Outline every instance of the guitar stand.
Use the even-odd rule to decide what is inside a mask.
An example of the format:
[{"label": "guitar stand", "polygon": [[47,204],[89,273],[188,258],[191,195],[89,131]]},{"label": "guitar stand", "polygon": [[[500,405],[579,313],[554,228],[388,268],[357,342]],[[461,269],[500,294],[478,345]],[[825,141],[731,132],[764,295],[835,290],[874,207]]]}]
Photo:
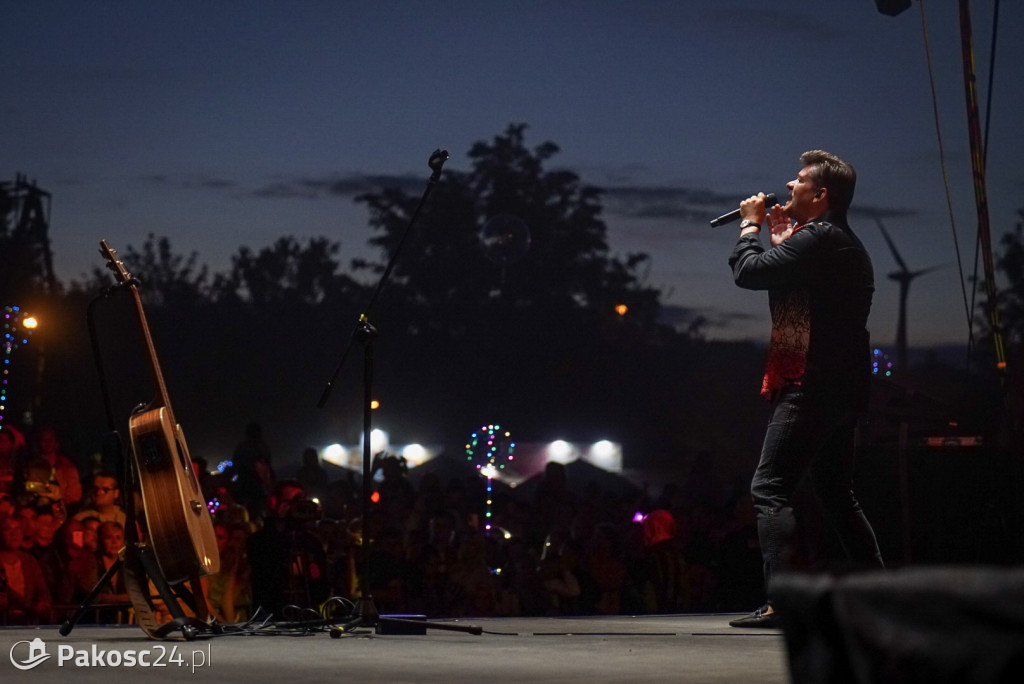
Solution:
[{"label": "guitar stand", "polygon": [[67,636],[91,606],[93,601],[107,583],[111,581],[115,574],[120,570],[124,563],[125,548],[122,548],[118,555],[117,559],[105,572],[100,578],[95,585],[83,599],[76,610],[62,625],[59,630],[60,636]]},{"label": "guitar stand", "polygon": [[[138,281],[132,278],[127,281],[104,289],[88,304],[87,319],[89,333],[109,430],[103,441],[104,456],[116,462],[115,470],[119,473],[120,490],[124,496],[126,517],[124,532],[126,545],[119,553],[117,559],[92,588],[73,614],[59,628],[60,636],[67,636],[88,610],[96,596],[118,571],[124,570],[125,584],[140,626],[151,638],[164,638],[178,629],[185,641],[192,641],[202,632],[219,633],[223,631],[216,620],[205,621],[196,617],[187,616],[182,607],[182,601],[197,615],[207,617],[206,601],[197,575],[191,579],[192,591],[187,590],[182,581],[175,589],[167,582],[149,546],[138,539],[137,513],[135,499],[136,481],[132,461],[126,458],[123,441],[116,429],[109,391],[95,323],[95,309],[99,302],[110,297],[118,290],[130,285],[138,285]],[[152,609],[154,605],[149,589],[150,580],[172,616],[172,621],[158,626]]]},{"label": "guitar stand", "polygon": [[[117,559],[97,582],[75,611],[62,625],[59,630],[60,636],[67,636],[92,605],[93,600],[118,571],[138,563],[139,579],[152,581],[160,597],[174,618],[163,625],[142,627],[152,638],[165,638],[171,633],[179,629],[185,641],[194,641],[201,632],[221,633],[221,629],[215,621],[207,623],[195,617],[186,615],[179,601],[185,601],[187,605],[195,607],[196,596],[182,585],[172,588],[163,577],[148,547],[143,543],[136,543],[121,549]],[[150,609],[148,616],[139,615],[141,605],[135,605],[137,621],[142,625],[146,620],[155,623]],[[148,595],[148,582],[146,588],[136,587],[136,591]],[[152,606],[152,600],[147,600],[145,605]]]},{"label": "guitar stand", "polygon": [[[191,578],[192,591],[187,590],[183,582],[172,587],[164,578],[152,552],[145,543],[135,543],[135,554],[126,554],[126,587],[131,595],[134,587],[136,595],[132,597],[136,612],[136,619],[142,629],[152,638],[167,638],[170,633],[180,629],[185,641],[192,641],[201,633],[222,633],[222,629],[215,620],[205,621],[200,618],[186,615],[182,607],[182,603],[191,608],[196,615],[205,616],[209,614],[205,607],[206,601],[197,576]],[[152,597],[148,589],[148,581],[152,581],[160,597],[172,616],[172,620],[162,625],[157,625],[152,610],[154,606]]]}]

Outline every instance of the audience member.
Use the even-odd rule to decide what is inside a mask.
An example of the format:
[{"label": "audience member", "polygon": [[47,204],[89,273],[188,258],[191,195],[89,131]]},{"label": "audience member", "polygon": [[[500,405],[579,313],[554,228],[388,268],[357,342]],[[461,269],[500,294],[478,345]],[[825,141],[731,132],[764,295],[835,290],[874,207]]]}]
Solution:
[{"label": "audience member", "polygon": [[379,496],[377,511],[383,518],[383,527],[389,528],[403,529],[412,513],[416,499],[415,489],[406,476],[407,465],[403,458],[392,455],[375,458],[372,467],[372,472],[376,473],[379,469],[384,479],[376,486]]},{"label": "audience member", "polygon": [[93,476],[89,494],[84,501],[83,508],[73,517],[80,521],[90,517],[95,518],[101,522],[115,522],[124,527],[126,520],[126,515],[119,502],[121,494],[117,478],[113,474],[104,471]]},{"label": "audience member", "polygon": [[406,562],[403,546],[403,536],[400,530],[392,527],[385,527],[374,538],[367,562],[367,579],[370,594],[374,597],[376,608],[393,613],[409,612],[408,597],[411,571]]},{"label": "audience member", "polygon": [[648,612],[660,614],[686,612],[691,606],[687,565],[677,545],[676,522],[670,512],[659,509],[648,514],[643,521],[643,535],[646,552],[646,577],[649,584],[649,595],[647,603]]},{"label": "audience member", "polygon": [[34,542],[31,548],[26,549],[35,558],[41,569],[44,581],[54,602],[59,602],[56,589],[61,582],[64,572],[63,565],[59,556],[58,545],[54,543],[55,535],[61,523],[54,518],[52,511],[49,507],[45,507],[37,512],[34,528],[35,532]]},{"label": "audience member", "polygon": [[82,489],[77,466],[68,458],[61,453],[60,444],[56,431],[51,428],[43,428],[37,438],[36,452],[29,460],[25,467],[23,478],[25,492],[36,496],[35,505],[61,502],[66,509],[73,509],[82,499]]},{"label": "audience member", "polygon": [[303,451],[301,457],[301,464],[297,473],[296,478],[304,487],[310,497],[320,498],[326,494],[328,482],[327,472],[321,464],[318,451],[312,447],[306,447]]},{"label": "audience member", "polygon": [[547,615],[570,615],[576,613],[581,593],[581,588],[575,571],[576,557],[569,547],[567,535],[561,528],[555,528],[550,532],[545,541],[540,560],[540,571],[547,596]]},{"label": "audience member", "polygon": [[15,510],[13,516],[20,524],[22,532],[22,537],[18,547],[24,551],[28,552],[35,546],[36,526],[36,522],[37,514],[35,508],[29,505],[20,505]]},{"label": "audience member", "polygon": [[207,599],[212,612],[220,621],[230,623],[245,621],[252,613],[252,593],[251,572],[246,552],[246,548],[250,534],[246,523],[234,523],[216,522],[214,526],[220,558],[220,571],[208,577]]},{"label": "audience member", "polygon": [[494,616],[497,602],[497,594],[495,582],[487,563],[485,538],[479,530],[468,530],[456,556],[455,563],[451,570],[451,579],[459,601],[447,611],[450,616]]},{"label": "audience member", "polygon": [[253,604],[279,616],[286,605],[295,605],[308,608],[317,606],[328,597],[326,554],[318,538],[312,530],[320,514],[319,508],[306,498],[302,485],[296,481],[284,481],[277,485],[267,504],[267,516],[262,528],[250,537],[248,545],[248,556],[252,572]]},{"label": "audience member", "polygon": [[98,541],[98,529],[101,523],[97,517],[92,516],[81,519],[83,535],[83,546],[86,551],[91,554],[95,554],[99,552]]},{"label": "audience member", "polygon": [[603,524],[594,528],[584,553],[580,567],[580,587],[586,587],[586,593],[583,604],[587,612],[606,615],[615,615],[621,612],[623,593],[627,585],[628,576],[626,567],[616,546],[616,540],[611,525]]},{"label": "audience member", "polygon": [[22,525],[17,519],[9,517],[0,521],[0,611],[5,611],[8,624],[33,624],[50,619],[51,598],[40,568],[36,560],[22,549],[24,534]]},{"label": "audience member", "polygon": [[264,439],[261,423],[253,422],[247,425],[244,438],[236,447],[232,457],[232,465],[229,470],[232,484],[232,492],[236,500],[246,506],[252,515],[261,516],[264,512],[264,506],[274,487],[275,477],[269,445]]},{"label": "audience member", "polygon": [[[119,555],[124,546],[124,533],[121,524],[113,521],[101,522],[98,528],[98,551],[96,556],[97,568],[97,573],[100,577],[117,563]],[[96,604],[128,602],[129,598],[124,583],[122,571],[117,570],[101,588],[95,599]]]},{"label": "audience member", "polygon": [[62,525],[56,543],[61,571],[51,589],[51,594],[55,604],[69,605],[78,603],[91,591],[98,581],[97,565],[94,554],[84,547],[84,526],[81,521],[69,519]]},{"label": "audience member", "polygon": [[17,458],[18,448],[18,442],[23,440],[18,432],[10,426],[2,426],[0,430],[0,495],[5,494],[11,497],[16,493],[15,484],[15,476],[18,464]]}]

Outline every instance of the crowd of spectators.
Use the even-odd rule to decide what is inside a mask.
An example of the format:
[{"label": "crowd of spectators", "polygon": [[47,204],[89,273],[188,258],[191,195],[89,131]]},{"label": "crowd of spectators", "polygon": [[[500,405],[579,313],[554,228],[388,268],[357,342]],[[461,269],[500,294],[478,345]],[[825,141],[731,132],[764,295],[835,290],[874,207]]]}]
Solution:
[{"label": "crowd of spectators", "polygon": [[[83,488],[82,475],[76,463],[62,452],[59,437],[53,429],[42,428],[30,442],[19,429],[5,424],[0,433],[0,624],[30,624],[64,619],[61,613],[92,590],[117,558],[123,543],[125,516],[120,504],[119,476],[99,469],[90,470],[84,479],[89,486]],[[111,574],[95,598],[96,619],[112,620],[125,615],[122,609],[128,600],[117,572]]]},{"label": "crowd of spectators", "polygon": [[[221,560],[219,572],[203,580],[213,614],[224,622],[241,622],[260,609],[275,615],[287,615],[290,607],[317,608],[333,597],[354,600],[367,587],[379,612],[451,617],[647,614],[741,610],[756,602],[761,591],[761,565],[753,512],[745,486],[725,487],[712,475],[708,458],[699,459],[689,477],[654,494],[625,486],[612,491],[593,482],[570,482],[565,467],[550,462],[542,475],[518,488],[506,488],[468,472],[445,479],[431,472],[412,481],[401,457],[380,453],[374,460],[371,504],[364,517],[360,474],[335,468],[329,474],[312,448],[304,450],[299,466],[278,474],[258,424],[252,424],[222,472],[195,463],[212,514]],[[119,474],[96,467],[85,473],[60,451],[60,442],[53,430],[43,430],[27,441],[14,427],[0,429],[0,623],[61,623],[113,564],[124,539],[125,516]],[[131,619],[125,586],[116,573],[95,598],[98,608],[85,619],[104,621]]]}]

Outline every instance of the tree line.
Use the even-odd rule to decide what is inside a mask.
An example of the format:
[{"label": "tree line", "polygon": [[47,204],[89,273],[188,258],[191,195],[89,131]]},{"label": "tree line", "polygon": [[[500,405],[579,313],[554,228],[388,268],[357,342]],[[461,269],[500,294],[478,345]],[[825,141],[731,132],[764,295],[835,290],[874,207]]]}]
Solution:
[{"label": "tree line", "polygon": [[[468,172],[446,170],[419,216],[374,307],[370,321],[380,333],[374,344],[374,393],[382,405],[373,419],[402,442],[434,443],[456,453],[468,433],[483,423],[502,422],[523,441],[612,439],[624,443],[628,465],[663,467],[711,450],[736,471],[754,463],[766,410],[756,393],[763,356],[751,343],[707,343],[696,318],[685,328],[661,323],[661,293],[644,278],[652,257],[642,253],[614,256],[609,250],[600,189],[553,165],[559,147],[550,141],[529,148],[525,125],[515,124],[493,138],[470,146]],[[361,425],[362,345],[355,344],[326,408],[314,404],[341,356],[383,270],[398,249],[421,196],[385,185],[355,198],[369,210],[370,243],[380,259],[341,261],[342,245],[323,237],[301,240],[287,235],[262,248],[240,247],[226,272],[212,273],[195,253],[180,255],[166,236],[150,235],[142,245],[126,245],[120,256],[127,270],[142,282],[140,290],[178,417],[185,428],[193,453],[209,461],[228,456],[247,422],[259,420],[284,461],[297,458],[303,446],[358,442]],[[16,364],[19,407],[31,397],[32,420],[61,428],[81,453],[90,453],[108,424],[85,312],[92,310],[99,350],[119,430],[133,407],[153,394],[133,313],[120,292],[91,302],[114,281],[100,266],[80,282],[48,288],[42,269],[31,269],[31,251],[13,249],[12,234],[0,235],[0,273],[18,273],[17,279],[0,277],[7,299],[20,299],[51,321],[33,342],[36,364]],[[1021,229],[1005,238],[1001,265],[1014,285],[1003,315],[1017,351],[1021,341]],[[7,267],[16,254],[18,269]]]}]

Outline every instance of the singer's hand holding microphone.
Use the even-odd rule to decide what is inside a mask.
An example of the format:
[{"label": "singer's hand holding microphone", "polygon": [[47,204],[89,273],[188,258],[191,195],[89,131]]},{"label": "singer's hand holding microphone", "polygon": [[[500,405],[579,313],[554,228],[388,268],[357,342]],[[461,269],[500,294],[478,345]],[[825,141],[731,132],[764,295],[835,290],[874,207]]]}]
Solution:
[{"label": "singer's hand holding microphone", "polygon": [[[711,228],[718,227],[732,222],[741,218],[742,209],[736,209],[710,221]],[[777,200],[774,193],[770,193],[766,195],[763,192],[744,201],[747,202],[760,198],[764,198],[764,207],[771,207],[777,205]],[[762,213],[762,221],[757,222],[762,223],[764,217]],[[752,217],[743,217],[747,219]],[[741,202],[741,207],[744,205]]]},{"label": "singer's hand holding microphone", "polygon": [[759,193],[742,201],[739,208],[710,221],[711,227],[718,227],[742,218],[745,223],[741,224],[742,234],[758,229],[767,221],[772,246],[777,246],[789,238],[797,226],[790,220],[782,206],[779,205],[775,193]]},{"label": "singer's hand holding microphone", "polygon": [[[741,235],[751,232],[759,231],[766,218],[766,210],[768,205],[767,196],[763,193],[759,193],[744,200],[740,203],[740,213],[742,220],[740,225]],[[772,196],[772,205],[777,206],[774,194]]]}]

